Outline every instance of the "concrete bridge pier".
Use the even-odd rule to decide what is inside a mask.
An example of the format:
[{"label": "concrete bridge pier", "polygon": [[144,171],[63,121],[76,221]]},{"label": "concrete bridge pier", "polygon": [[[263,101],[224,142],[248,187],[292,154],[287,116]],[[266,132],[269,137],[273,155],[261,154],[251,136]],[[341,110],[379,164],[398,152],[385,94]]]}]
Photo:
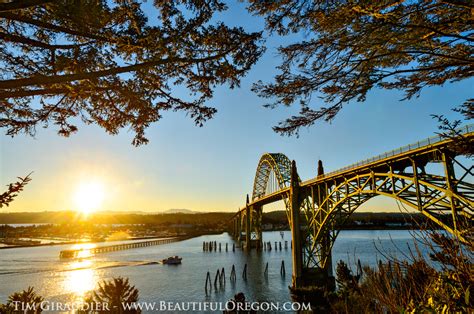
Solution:
[{"label": "concrete bridge pier", "polygon": [[263,248],[262,226],[262,206],[252,205],[251,211],[253,216],[252,218],[253,222],[253,226],[255,235],[254,244],[255,248],[259,251]]},{"label": "concrete bridge pier", "polygon": [[236,221],[237,220],[233,219],[231,221],[231,227],[230,225],[231,229],[230,232],[231,236],[235,238],[236,232]]},{"label": "concrete bridge pier", "polygon": [[292,237],[292,285],[293,289],[299,288],[303,286],[302,283],[303,268],[302,257],[303,257],[302,248],[300,224],[300,204],[301,206],[300,197],[300,186],[295,162],[293,159],[291,166],[290,192],[289,196],[290,212],[290,221]]},{"label": "concrete bridge pier", "polygon": [[237,216],[233,219],[233,225],[232,236],[238,241],[240,241],[241,231],[242,233],[241,226],[241,222],[240,211]]},{"label": "concrete bridge pier", "polygon": [[[322,248],[322,257],[325,261],[322,267],[309,267],[309,265],[305,265],[303,247],[303,239],[300,218],[301,207],[306,196],[305,192],[301,189],[295,161],[292,162],[289,198],[292,239],[292,265],[293,263],[292,286],[293,290],[297,290],[301,288],[314,286],[325,287],[331,290],[335,290],[335,280],[332,271],[331,239],[330,230],[327,229],[322,238],[320,243]],[[325,175],[321,161],[318,161],[318,176]],[[324,199],[327,191],[322,191],[318,199],[314,200],[318,204],[320,199]]]},{"label": "concrete bridge pier", "polygon": [[251,208],[249,205],[249,196],[247,193],[246,202],[246,208],[245,212],[246,224],[245,232],[246,236],[246,243],[245,245],[246,251],[250,252],[251,248],[251,229],[252,231],[251,224]]},{"label": "concrete bridge pier", "polygon": [[242,221],[240,210],[236,218],[235,219],[236,231],[234,236],[237,241],[239,246],[240,246],[242,231],[242,224],[241,219]]},{"label": "concrete bridge pier", "polygon": [[[335,290],[335,280],[332,269],[332,251],[331,236],[331,232],[330,228],[326,228],[323,234],[321,242],[321,246],[322,248],[321,253],[322,259],[326,258],[326,262],[323,261],[323,268],[318,268],[316,271],[316,276],[322,279],[322,283],[331,290]],[[326,198],[328,190],[327,184],[324,189],[321,189],[319,197],[316,201],[319,208],[322,200]],[[323,164],[320,159],[318,162],[317,174],[317,178],[320,178],[324,176],[324,171]],[[329,210],[329,204],[327,201],[325,204],[325,211],[328,212]]]}]

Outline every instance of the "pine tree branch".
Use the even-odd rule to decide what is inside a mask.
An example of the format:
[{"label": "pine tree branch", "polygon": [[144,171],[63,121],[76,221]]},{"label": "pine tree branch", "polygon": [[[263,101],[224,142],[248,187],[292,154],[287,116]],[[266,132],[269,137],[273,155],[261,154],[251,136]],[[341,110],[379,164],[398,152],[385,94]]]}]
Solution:
[{"label": "pine tree branch", "polygon": [[24,45],[31,46],[48,49],[50,50],[63,49],[73,49],[85,45],[85,44],[63,45],[53,45],[36,40],[21,36],[0,32],[0,40],[3,40],[9,42],[19,43]]},{"label": "pine tree branch", "polygon": [[109,38],[95,34],[83,32],[65,27],[49,23],[44,21],[38,20],[25,16],[8,12],[0,12],[0,17],[6,19],[24,23],[38,27],[61,33],[65,33],[71,35],[102,41],[107,42],[111,41],[111,38]]},{"label": "pine tree branch", "polygon": [[[149,61],[132,65],[120,67],[115,67],[110,69],[98,71],[62,75],[42,76],[37,76],[26,78],[7,80],[0,81],[0,89],[19,88],[29,86],[44,85],[91,79],[124,73],[137,71],[148,68],[171,63],[175,64],[186,63],[198,63],[205,62],[221,58],[234,49],[229,49],[219,54],[203,58],[179,58],[173,57],[157,60]],[[6,97],[11,97],[9,96],[3,96]]]},{"label": "pine tree branch", "polygon": [[31,173],[25,177],[21,178],[22,177],[18,177],[19,182],[18,180],[16,183],[10,184],[8,186],[8,190],[0,195],[0,208],[4,206],[9,206],[9,205],[14,199],[18,194],[18,193],[22,191],[26,184],[31,181],[30,177]]},{"label": "pine tree branch", "polygon": [[52,0],[28,0],[16,1],[15,0],[5,3],[0,3],[0,12],[3,12],[12,11],[24,9],[53,2]]}]

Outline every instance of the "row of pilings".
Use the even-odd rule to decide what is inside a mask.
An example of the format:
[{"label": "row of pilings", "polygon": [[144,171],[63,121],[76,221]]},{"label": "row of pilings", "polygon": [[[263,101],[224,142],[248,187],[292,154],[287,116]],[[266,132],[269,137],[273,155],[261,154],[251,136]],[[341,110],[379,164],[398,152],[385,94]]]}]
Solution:
[{"label": "row of pilings", "polygon": [[[263,250],[266,251],[271,251],[272,249],[272,242],[270,241],[266,241],[268,242],[263,242]],[[274,249],[277,250],[282,250],[282,242],[280,241],[275,241],[274,244]],[[288,248],[288,241],[285,240],[283,243],[283,246],[286,251]],[[290,243],[290,249],[292,246],[291,241]]]},{"label": "row of pilings", "polygon": [[[206,252],[221,252],[223,251],[228,252],[229,250],[229,243],[223,243],[225,244],[215,241],[203,241],[202,246],[203,251]],[[289,246],[287,241],[281,242],[283,241],[275,241],[273,247],[271,241],[266,241],[268,242],[263,242],[263,251],[279,250],[282,251],[283,249],[288,250]],[[232,251],[235,252],[236,247],[235,243],[232,243]],[[290,248],[292,247],[292,243],[290,241]]]},{"label": "row of pilings", "polygon": [[[221,242],[217,243],[216,241],[212,241],[208,242],[204,241],[203,244],[203,251],[206,252],[215,252],[219,251],[220,253],[223,249],[223,246]],[[228,252],[229,250],[229,243],[225,243],[225,252]],[[232,243],[232,251],[235,252],[235,247],[236,249],[235,243]]]},{"label": "row of pilings", "polygon": [[[206,275],[205,288],[206,295],[211,292],[213,287],[216,291],[219,290],[224,290],[226,285],[226,280],[225,269],[223,266],[221,269],[217,269],[216,273],[214,277],[214,281],[212,281],[211,271],[208,271]],[[235,265],[232,265],[231,272],[230,270],[229,280],[231,284],[235,284],[237,280],[236,270]],[[285,264],[283,259],[280,265],[280,275],[285,278],[286,273]],[[244,265],[242,272],[242,279],[247,282],[247,264]],[[268,278],[268,267],[269,265],[267,261],[263,275],[266,278]]]}]

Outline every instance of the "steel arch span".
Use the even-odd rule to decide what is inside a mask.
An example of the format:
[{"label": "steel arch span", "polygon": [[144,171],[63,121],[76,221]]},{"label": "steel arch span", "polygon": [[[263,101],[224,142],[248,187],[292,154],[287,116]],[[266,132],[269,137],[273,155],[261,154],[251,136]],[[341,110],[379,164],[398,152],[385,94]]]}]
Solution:
[{"label": "steel arch span", "polygon": [[[289,199],[289,191],[291,181],[292,165],[292,161],[285,155],[281,153],[264,153],[260,159],[256,170],[251,201],[254,201],[266,197],[271,197],[276,194],[278,200],[283,200],[287,215],[288,220],[291,221],[291,217]],[[254,242],[255,247],[261,247],[261,228],[262,206],[251,206],[249,212],[250,238],[249,239]],[[305,198],[300,207],[307,221],[312,215],[312,209],[310,199]],[[247,213],[242,216],[244,219],[243,225],[247,225]],[[297,174],[295,178],[300,185],[301,180]],[[281,191],[289,190],[281,195]],[[251,246],[252,242],[247,244]]]},{"label": "steel arch span", "polygon": [[[253,246],[260,249],[262,241],[262,206],[283,199],[292,233],[293,257],[293,287],[297,288],[306,285],[314,285],[314,278],[325,280],[332,275],[331,250],[342,224],[346,222],[350,215],[369,199],[379,195],[389,197],[421,213],[436,225],[456,236],[462,241],[468,241],[464,236],[465,226],[472,227],[474,208],[474,167],[472,163],[472,157],[459,160],[464,153],[456,148],[456,138],[444,138],[440,136],[423,140],[325,175],[320,162],[318,169],[318,176],[302,183],[297,172],[296,163],[281,153],[267,153],[262,155],[258,164],[254,181],[251,201],[247,195],[246,206],[234,216],[234,234],[242,235],[243,226],[245,226],[245,246],[248,250]],[[467,126],[458,133],[467,146],[474,144],[474,126]],[[434,171],[435,165],[443,170]]]},{"label": "steel arch span", "polygon": [[261,157],[257,167],[256,174],[254,180],[252,196],[252,201],[289,187],[291,174],[291,160],[285,155],[281,153],[265,153]]},{"label": "steel arch span", "polygon": [[[344,224],[352,213],[368,200],[379,195],[392,198],[404,205],[420,212],[436,225],[463,240],[467,241],[464,236],[465,230],[459,225],[461,221],[472,223],[474,207],[474,184],[467,181],[452,180],[452,187],[448,188],[446,178],[431,174],[417,172],[418,165],[414,164],[411,169],[398,172],[392,170],[385,173],[371,171],[364,174],[353,174],[332,182],[327,186],[318,185],[310,188],[312,195],[321,195],[321,188],[328,192],[326,196],[313,202],[314,214],[308,222],[309,228],[315,231],[307,242],[311,247],[307,248],[309,255],[315,256],[306,267],[317,267],[326,268],[330,256],[324,253],[322,242],[325,232],[329,232],[331,237],[325,252],[330,251],[339,231],[337,227]],[[466,178],[473,176],[472,165],[462,176]]]},{"label": "steel arch span", "polygon": [[[277,193],[288,188],[291,180],[291,161],[283,153],[265,153],[261,157],[256,170],[251,198],[252,202],[263,197]],[[245,227],[246,241],[246,247],[250,248],[253,244],[257,249],[262,246],[262,206],[246,206],[246,209],[240,217],[240,225]],[[288,207],[287,201],[289,195],[277,198],[285,202],[285,207]],[[247,195],[247,205],[249,202]]]}]

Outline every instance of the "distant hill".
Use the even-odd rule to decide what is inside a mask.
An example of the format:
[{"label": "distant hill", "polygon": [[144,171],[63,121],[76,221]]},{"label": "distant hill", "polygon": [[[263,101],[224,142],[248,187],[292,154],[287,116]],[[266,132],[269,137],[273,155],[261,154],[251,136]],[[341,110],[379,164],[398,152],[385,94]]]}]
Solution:
[{"label": "distant hill", "polygon": [[[160,224],[164,225],[177,224],[216,225],[227,224],[231,218],[235,215],[235,212],[210,212],[206,213],[183,209],[171,209],[164,212],[154,213],[114,213],[106,212],[94,213],[89,216],[88,221],[97,224]],[[389,224],[397,223],[401,225],[415,221],[423,223],[427,222],[426,218],[420,213],[410,213],[356,212],[348,218],[344,228],[356,227],[362,229],[367,227],[374,228],[377,226],[385,226]],[[47,223],[61,224],[80,223],[85,221],[76,212],[68,211],[59,211],[57,212],[30,212],[0,213],[0,225],[6,224]],[[286,211],[274,211],[263,213],[262,222],[266,224],[270,224],[288,227],[288,220]],[[446,221],[450,219],[451,215],[438,216],[438,218]]]},{"label": "distant hill", "polygon": [[[88,221],[98,224],[202,224],[206,225],[227,223],[235,213],[231,212],[213,212],[209,213],[199,212],[195,212],[189,211],[192,213],[185,213],[179,212],[173,213],[165,212],[141,214],[131,213],[119,213],[103,212],[90,214]],[[5,224],[47,223],[64,224],[80,222],[84,220],[76,212],[68,211],[59,211],[57,212],[28,212],[0,213],[0,225]]]}]

